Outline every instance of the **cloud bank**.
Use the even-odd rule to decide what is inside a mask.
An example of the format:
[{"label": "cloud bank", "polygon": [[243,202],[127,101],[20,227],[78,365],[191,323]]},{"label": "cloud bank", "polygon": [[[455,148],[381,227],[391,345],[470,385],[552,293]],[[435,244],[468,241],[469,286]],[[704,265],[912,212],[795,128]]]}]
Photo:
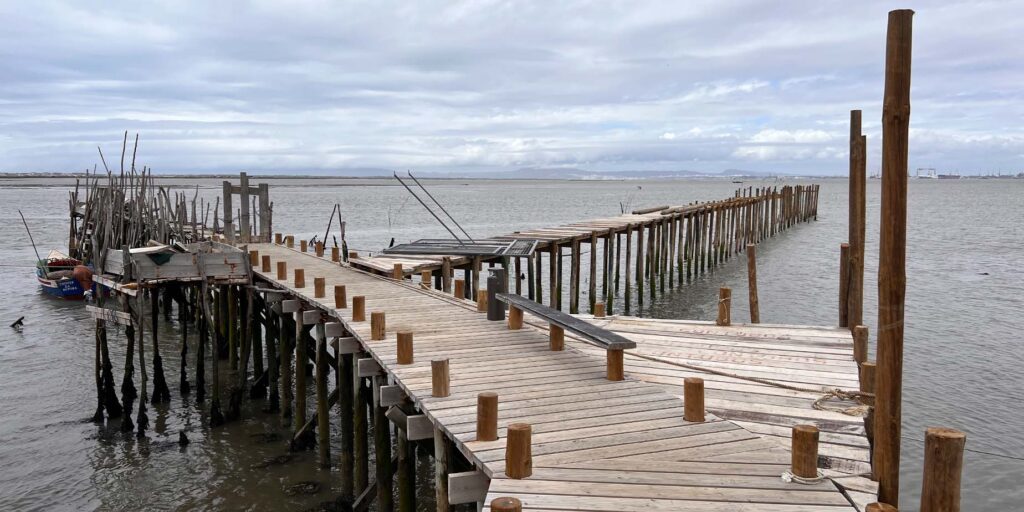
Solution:
[{"label": "cloud bank", "polygon": [[1018,32],[1023,2],[834,2],[706,1],[680,2],[520,2],[489,0],[466,2],[259,1],[110,3],[112,2],[0,2],[5,28],[0,34],[0,171],[75,171],[96,163],[96,144],[118,153],[123,130],[141,134],[140,159],[160,172],[332,172],[369,167],[466,172],[471,170],[566,166],[594,170],[747,170],[822,174],[846,172],[849,109],[863,108],[871,172],[878,169],[886,12],[896,6],[916,9],[910,166],[965,171],[1024,170],[1024,50]]}]

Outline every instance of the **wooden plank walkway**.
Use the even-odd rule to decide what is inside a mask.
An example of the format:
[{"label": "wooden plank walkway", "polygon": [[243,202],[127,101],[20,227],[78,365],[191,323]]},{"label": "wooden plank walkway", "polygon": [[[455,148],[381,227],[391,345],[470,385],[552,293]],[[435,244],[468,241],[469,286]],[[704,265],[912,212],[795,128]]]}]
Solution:
[{"label": "wooden plank walkway", "polygon": [[[263,279],[324,310],[346,326],[424,414],[453,441],[464,456],[492,479],[487,502],[498,496],[516,496],[524,502],[524,510],[679,511],[835,511],[856,509],[831,481],[808,485],[782,482],[780,475],[788,466],[788,453],[771,434],[763,435],[710,413],[705,423],[684,422],[682,400],[659,383],[646,382],[633,373],[641,369],[633,362],[623,382],[605,380],[605,359],[574,343],[561,352],[550,352],[546,330],[531,328],[509,331],[504,322],[489,322],[471,303],[413,285],[357,271],[316,256],[272,244],[253,244],[248,247],[276,261],[286,261],[289,269],[304,268],[308,287],[295,290],[291,280],[277,280],[272,272],[255,272]],[[324,277],[328,291],[335,285],[346,284],[348,296],[365,295],[367,312],[386,312],[386,339],[371,342],[369,322],[351,322],[351,309],[334,310],[333,298],[314,299],[312,283],[315,277]],[[504,436],[509,423],[524,422],[533,425],[533,476],[518,481],[504,477]],[[476,395],[486,390],[499,393],[499,442],[475,442]],[[452,395],[444,398],[431,397],[430,359],[449,358]],[[397,365],[395,331],[410,330],[414,333],[414,364]]]}]

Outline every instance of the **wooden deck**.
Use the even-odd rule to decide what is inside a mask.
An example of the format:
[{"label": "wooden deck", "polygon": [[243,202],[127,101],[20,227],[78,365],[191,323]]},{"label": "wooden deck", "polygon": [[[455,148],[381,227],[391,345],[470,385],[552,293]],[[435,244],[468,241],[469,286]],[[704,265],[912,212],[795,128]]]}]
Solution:
[{"label": "wooden deck", "polygon": [[[249,248],[288,264],[288,269],[304,268],[308,287],[300,289],[257,270],[259,277],[318,307],[342,322],[434,425],[452,439],[465,457],[492,479],[486,503],[499,496],[517,496],[527,510],[664,511],[837,511],[857,509],[831,480],[811,485],[784,482],[780,476],[790,463],[782,431],[795,418],[853,424],[857,421],[810,409],[811,394],[793,393],[743,381],[706,375],[709,414],[705,423],[686,423],[677,386],[686,370],[663,363],[652,363],[627,356],[626,381],[606,381],[604,356],[569,336],[565,351],[550,352],[546,329],[531,327],[510,331],[503,322],[491,322],[470,303],[405,281],[399,282],[341,266],[327,259],[272,244],[253,244]],[[789,328],[738,328],[727,333],[735,342],[723,343],[723,336],[704,324],[663,323],[653,327],[638,319],[597,320],[638,342],[638,350],[741,372],[806,384],[837,385],[856,390],[857,382],[841,359],[849,354],[851,343],[837,331],[811,329],[803,342],[787,339]],[[370,322],[352,322],[350,309],[335,310],[333,298],[313,299],[314,277],[325,277],[327,289],[344,283],[349,297],[365,295],[367,312],[386,311],[386,340],[370,341]],[[533,476],[517,481],[504,476],[504,437],[507,425],[516,421],[532,424]],[[499,442],[475,442],[476,395],[486,390],[499,393]],[[822,454],[853,463],[861,462],[862,447],[855,439],[862,433],[851,427],[850,431],[828,431]],[[452,396],[440,398],[431,397],[430,359],[450,358]],[[414,332],[415,363],[397,366],[395,334],[400,329]],[[684,351],[668,338],[691,338]],[[827,370],[814,369],[820,360]]]}]

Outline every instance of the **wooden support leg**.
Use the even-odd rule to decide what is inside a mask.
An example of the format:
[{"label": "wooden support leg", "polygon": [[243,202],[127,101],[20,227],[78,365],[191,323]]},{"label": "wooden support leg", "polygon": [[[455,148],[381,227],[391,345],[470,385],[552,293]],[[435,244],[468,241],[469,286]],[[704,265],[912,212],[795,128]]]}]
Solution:
[{"label": "wooden support leg", "polygon": [[393,476],[391,454],[392,449],[390,423],[385,415],[386,408],[379,405],[380,388],[383,384],[386,377],[382,375],[373,376],[374,414],[374,439],[376,459],[376,474],[377,510],[384,512],[390,512],[394,509],[393,496]]}]

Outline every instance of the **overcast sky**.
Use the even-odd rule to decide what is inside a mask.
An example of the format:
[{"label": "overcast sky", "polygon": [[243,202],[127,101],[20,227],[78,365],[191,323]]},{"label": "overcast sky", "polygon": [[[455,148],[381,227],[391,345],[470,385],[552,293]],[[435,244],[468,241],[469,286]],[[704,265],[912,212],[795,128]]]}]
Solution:
[{"label": "overcast sky", "polygon": [[160,171],[327,171],[366,167],[452,171],[530,167],[572,167],[593,170],[752,170],[807,173],[846,173],[849,109],[862,108],[869,141],[869,172],[878,170],[887,10],[900,7],[915,8],[910,166],[966,171],[1024,171],[1024,2],[782,2],[778,1],[412,2],[277,1],[257,2],[73,2],[0,0],[0,171],[70,171],[93,167],[101,144],[109,160],[118,160],[123,131],[140,134],[139,161]]}]

